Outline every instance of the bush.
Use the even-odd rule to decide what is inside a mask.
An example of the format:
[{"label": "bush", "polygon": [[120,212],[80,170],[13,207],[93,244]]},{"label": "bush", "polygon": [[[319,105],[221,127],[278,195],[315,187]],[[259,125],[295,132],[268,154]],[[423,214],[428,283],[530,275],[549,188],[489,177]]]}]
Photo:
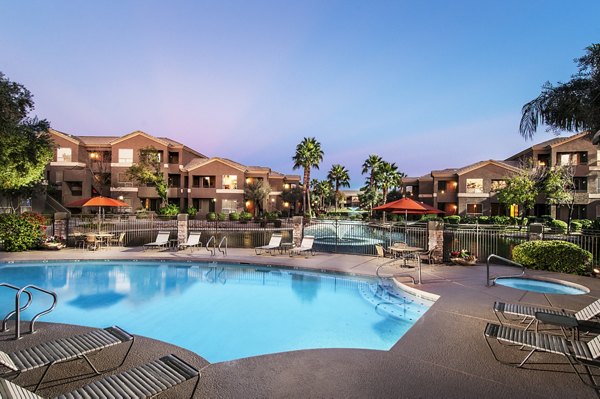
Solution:
[{"label": "bush", "polygon": [[581,222],[576,220],[572,220],[570,224],[570,230],[573,231],[581,231],[582,227],[582,223]]},{"label": "bush", "polygon": [[513,260],[531,269],[542,270],[583,275],[589,273],[589,269],[592,259],[592,254],[576,245],[565,241],[529,241],[516,246],[513,250]]},{"label": "bush", "polygon": [[491,222],[491,220],[489,216],[480,216],[477,218],[477,222],[480,224],[490,224]]},{"label": "bush", "polygon": [[225,212],[221,212],[219,213],[218,214],[218,220],[220,221],[224,221],[228,220],[228,214],[224,213]]},{"label": "bush", "polygon": [[428,215],[424,215],[418,220],[423,222],[432,221],[442,221],[444,220],[440,217],[434,214],[426,214]]},{"label": "bush", "polygon": [[444,222],[450,224],[457,225],[460,223],[461,219],[462,218],[458,215],[450,215],[452,216],[447,216],[443,218]]},{"label": "bush", "polygon": [[251,220],[252,218],[252,213],[245,211],[240,214],[240,219],[243,221],[247,222]]},{"label": "bush", "polygon": [[12,214],[0,214],[0,238],[3,242],[3,248],[5,251],[12,252],[22,251],[39,247],[44,240],[45,233],[44,218],[36,214],[29,213],[24,215]]},{"label": "bush", "polygon": [[240,219],[240,214],[236,212],[233,212],[229,214],[229,220],[232,221],[239,221]]},{"label": "bush", "polygon": [[511,223],[511,218],[508,216],[491,216],[490,219],[490,223],[496,225],[510,225]]},{"label": "bush", "polygon": [[196,208],[194,207],[188,207],[186,210],[186,212],[190,218],[195,218],[198,212]]},{"label": "bush", "polygon": [[554,230],[559,232],[564,233],[567,231],[567,227],[568,227],[567,223],[561,220],[550,220],[546,225]]},{"label": "bush", "polygon": [[157,213],[160,215],[167,216],[175,216],[179,214],[180,213],[180,209],[178,205],[174,204],[168,204],[168,205],[159,209]]},{"label": "bush", "polygon": [[217,214],[214,212],[210,212],[206,214],[206,220],[209,221],[216,221],[217,219]]},{"label": "bush", "polygon": [[580,219],[576,220],[573,220],[579,222],[581,225],[582,229],[591,229],[593,226],[593,221],[588,219]]}]

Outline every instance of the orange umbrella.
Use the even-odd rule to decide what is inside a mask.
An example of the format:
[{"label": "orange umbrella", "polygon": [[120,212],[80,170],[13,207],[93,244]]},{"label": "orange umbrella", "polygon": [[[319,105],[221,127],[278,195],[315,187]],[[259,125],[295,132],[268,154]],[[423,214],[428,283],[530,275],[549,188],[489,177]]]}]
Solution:
[{"label": "orange umbrella", "polygon": [[101,215],[102,211],[102,207],[129,207],[130,205],[122,201],[115,199],[101,196],[97,196],[92,198],[87,201],[81,206],[86,207],[95,206],[99,207],[98,218],[98,232],[100,233],[101,229],[102,219]]},{"label": "orange umbrella", "polygon": [[432,213],[444,213],[444,212],[433,207],[420,202],[418,202],[410,198],[404,197],[405,198],[388,203],[378,206],[373,208],[373,210],[379,210],[392,212],[397,213],[415,214]]}]

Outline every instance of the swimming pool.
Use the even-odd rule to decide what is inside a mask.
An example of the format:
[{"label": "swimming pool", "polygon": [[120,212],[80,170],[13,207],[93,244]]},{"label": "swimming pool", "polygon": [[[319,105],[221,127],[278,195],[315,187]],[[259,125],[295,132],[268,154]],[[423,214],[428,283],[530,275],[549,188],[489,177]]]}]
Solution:
[{"label": "swimming pool", "polygon": [[[264,354],[314,348],[357,348],[389,350],[433,303],[401,291],[391,294],[380,289],[375,279],[258,266],[200,262],[120,261],[80,262],[0,264],[0,281],[19,286],[32,284],[55,291],[60,299],[57,308],[40,320],[100,327],[118,325],[132,333],[151,337],[192,350],[211,362],[225,361]],[[14,291],[0,291],[0,310],[5,314],[14,307]],[[28,317],[51,303],[34,293],[35,299]]]},{"label": "swimming pool", "polygon": [[495,280],[496,284],[527,291],[549,294],[581,295],[589,293],[589,289],[583,286],[563,281],[553,280],[546,280],[523,277],[502,277]]}]

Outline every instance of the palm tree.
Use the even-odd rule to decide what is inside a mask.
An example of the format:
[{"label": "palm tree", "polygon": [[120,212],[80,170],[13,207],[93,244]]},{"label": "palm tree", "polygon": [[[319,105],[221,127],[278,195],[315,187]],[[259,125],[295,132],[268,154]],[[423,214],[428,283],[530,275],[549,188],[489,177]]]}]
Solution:
[{"label": "palm tree", "polygon": [[337,214],[338,202],[340,191],[339,192],[340,187],[350,187],[350,178],[348,170],[343,166],[339,164],[333,164],[327,176],[327,178],[333,186],[335,190],[335,210]]},{"label": "palm tree", "polygon": [[267,198],[272,190],[269,184],[261,179],[256,179],[246,185],[244,189],[244,196],[246,200],[251,200],[254,204],[254,216],[257,216],[257,210],[258,214],[262,214],[264,202]]},{"label": "palm tree", "polygon": [[311,216],[310,193],[309,189],[310,175],[310,169],[313,167],[317,169],[319,168],[319,164],[323,159],[324,153],[321,148],[321,144],[313,137],[309,138],[305,137],[296,147],[296,152],[292,159],[294,162],[293,170],[303,168],[304,175],[303,178],[303,209],[308,211],[308,215]]},{"label": "palm tree", "polygon": [[[578,67],[578,72],[566,83],[559,83],[555,86],[548,82],[543,85],[541,94],[537,97],[523,106],[519,130],[520,134],[526,138],[531,139],[535,133],[540,123],[548,126],[550,130],[558,131],[562,130],[573,131],[590,130],[597,133],[600,129],[600,44],[592,44],[586,48],[586,54],[576,60]],[[600,133],[594,136],[594,144],[598,144]]]},{"label": "palm tree", "polygon": [[365,161],[362,166],[362,170],[361,174],[365,174],[369,173],[368,187],[372,187],[374,183],[375,178],[375,174],[378,166],[383,162],[383,159],[379,156],[375,154],[371,154]]},{"label": "palm tree", "polygon": [[[382,190],[383,196],[383,202],[385,203],[387,199],[388,190],[391,188],[398,187],[402,184],[403,173],[398,172],[396,164],[382,161],[380,165],[376,168],[375,179],[376,185]],[[384,211],[383,216],[383,222],[385,223],[386,219],[386,215]]]}]

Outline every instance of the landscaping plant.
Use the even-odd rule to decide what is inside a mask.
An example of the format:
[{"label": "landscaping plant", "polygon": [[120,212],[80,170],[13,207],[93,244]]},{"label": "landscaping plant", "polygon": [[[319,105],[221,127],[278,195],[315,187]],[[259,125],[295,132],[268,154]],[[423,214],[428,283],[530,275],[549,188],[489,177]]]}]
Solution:
[{"label": "landscaping plant", "polygon": [[526,242],[516,246],[513,250],[512,256],[514,261],[521,264],[526,267],[532,269],[575,274],[584,275],[589,273],[592,259],[592,254],[588,251],[583,249],[572,243],[564,241],[543,241],[539,240]]}]

